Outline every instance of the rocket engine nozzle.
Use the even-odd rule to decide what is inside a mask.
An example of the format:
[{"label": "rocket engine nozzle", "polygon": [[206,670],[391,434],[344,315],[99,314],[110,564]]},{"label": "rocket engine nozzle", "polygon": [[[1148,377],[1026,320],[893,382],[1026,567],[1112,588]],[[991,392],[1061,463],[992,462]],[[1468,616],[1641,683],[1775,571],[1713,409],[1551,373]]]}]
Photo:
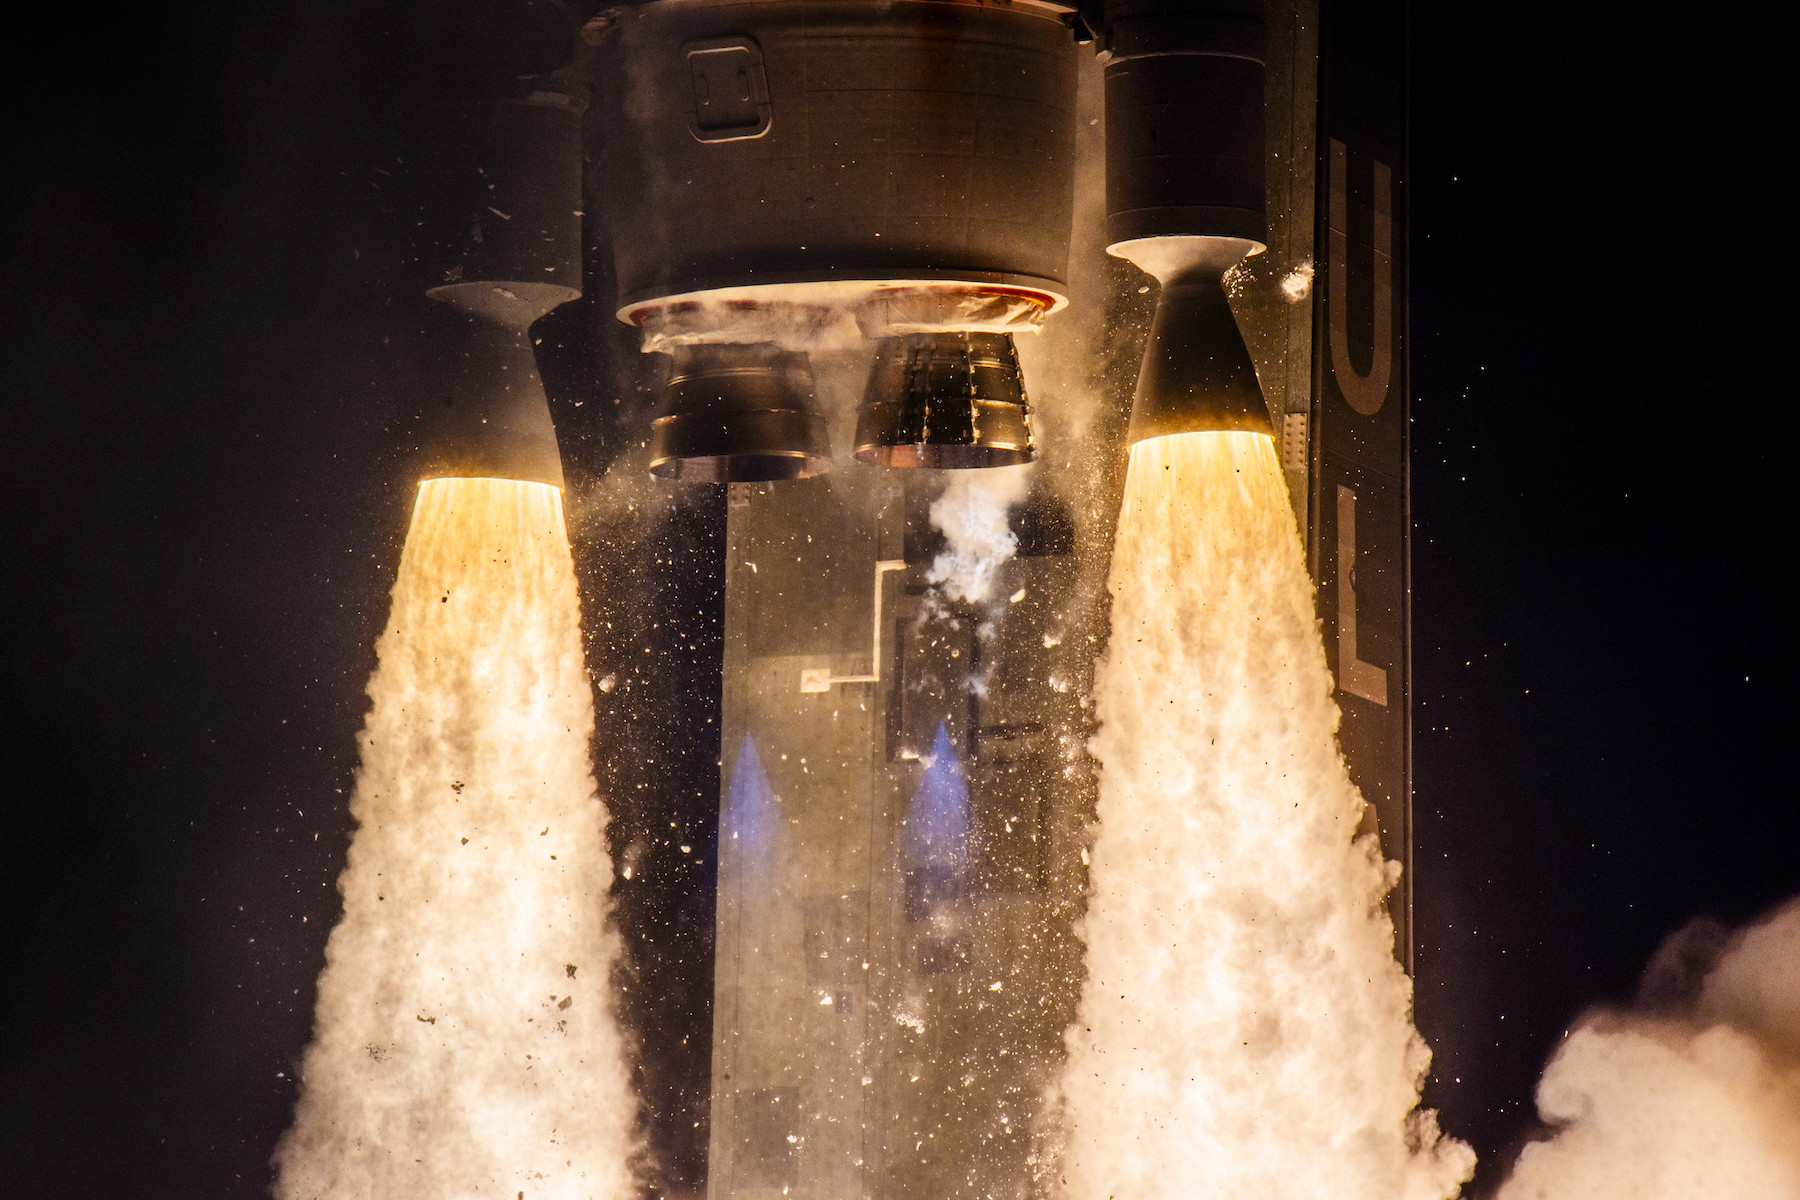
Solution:
[{"label": "rocket engine nozzle", "polygon": [[882,338],[858,420],[855,455],[860,462],[887,466],[961,469],[1017,465],[1035,459],[1028,402],[1013,340],[1007,333],[951,332]]},{"label": "rocket engine nozzle", "polygon": [[1247,431],[1273,436],[1273,427],[1251,358],[1230,306],[1222,278],[1253,244],[1235,238],[1152,238],[1113,249],[1159,279],[1162,284],[1134,395],[1128,438],[1133,443],[1167,434],[1209,431]]},{"label": "rocket engine nozzle", "polygon": [[[1028,461],[1033,453],[1023,389],[1009,339],[966,331],[1037,322],[1065,300],[1073,199],[1077,56],[1059,5],[894,0],[877,4],[827,0],[657,0],[619,6],[595,33],[595,99],[610,125],[596,173],[619,292],[619,317],[657,339],[671,325],[688,341],[811,344],[760,324],[761,316],[793,305],[854,318],[881,353],[855,441],[859,460],[895,466],[977,467]],[[680,363],[651,439],[659,473],[699,479],[790,478],[822,470],[826,446],[796,388],[775,404],[776,376],[694,375]]]},{"label": "rocket engine nozzle", "polygon": [[1223,288],[1223,275],[1248,255],[1264,250],[1266,215],[1264,171],[1264,30],[1261,0],[1103,0],[1100,56],[1105,68],[1108,249],[1158,278],[1162,287],[1135,394],[1129,436],[1132,442],[1171,433],[1216,430],[1246,430],[1272,435],[1272,426],[1249,354]]},{"label": "rocket engine nozzle", "polygon": [[452,191],[464,206],[456,237],[432,248],[444,281],[425,293],[470,318],[449,378],[443,411],[432,424],[427,469],[429,475],[508,478],[563,486],[564,480],[557,438],[528,330],[550,310],[580,295],[581,98],[561,92],[544,90],[472,106],[478,116],[467,158],[451,176]]},{"label": "rocket engine nozzle", "polygon": [[664,390],[662,408],[651,424],[651,472],[663,478],[710,483],[757,482],[807,478],[830,468],[830,443],[825,419],[814,399],[811,366],[806,354],[782,351],[772,344],[713,344],[677,345],[670,350],[676,367]]},{"label": "rocket engine nozzle", "polygon": [[442,415],[436,420],[431,454],[426,465],[428,477],[487,477],[546,483],[562,488],[564,481],[560,452],[546,396],[527,329],[472,317],[450,377]]}]

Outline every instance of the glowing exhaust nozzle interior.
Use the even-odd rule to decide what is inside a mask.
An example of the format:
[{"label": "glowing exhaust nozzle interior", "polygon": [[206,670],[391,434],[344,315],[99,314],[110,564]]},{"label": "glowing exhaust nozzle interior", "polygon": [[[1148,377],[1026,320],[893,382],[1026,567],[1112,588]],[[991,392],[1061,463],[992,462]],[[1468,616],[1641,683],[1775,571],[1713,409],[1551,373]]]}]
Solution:
[{"label": "glowing exhaust nozzle interior", "polygon": [[859,417],[855,455],[862,462],[887,466],[961,469],[1019,465],[1035,459],[1029,407],[1012,336],[1003,333],[953,332],[886,338],[881,341]]},{"label": "glowing exhaust nozzle interior", "polygon": [[651,472],[659,477],[706,483],[757,482],[806,478],[830,469],[830,446],[825,418],[815,403],[808,355],[782,351],[773,345],[701,344],[673,346],[674,372],[665,387],[662,409],[651,425]]}]

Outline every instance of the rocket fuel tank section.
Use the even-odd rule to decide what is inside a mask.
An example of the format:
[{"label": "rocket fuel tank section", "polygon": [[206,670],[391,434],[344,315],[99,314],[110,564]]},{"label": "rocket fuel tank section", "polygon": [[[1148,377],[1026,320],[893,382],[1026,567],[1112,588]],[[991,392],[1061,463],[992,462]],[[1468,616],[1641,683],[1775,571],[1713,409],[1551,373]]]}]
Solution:
[{"label": "rocket fuel tank section", "polygon": [[965,292],[987,288],[1061,305],[1070,229],[1075,49],[1055,9],[1047,5],[981,5],[921,0],[877,4],[816,0],[658,0],[613,10],[602,49],[599,88],[613,120],[600,168],[623,320],[640,326],[664,308],[705,298],[755,301],[757,294],[734,291],[832,283],[941,282]]}]

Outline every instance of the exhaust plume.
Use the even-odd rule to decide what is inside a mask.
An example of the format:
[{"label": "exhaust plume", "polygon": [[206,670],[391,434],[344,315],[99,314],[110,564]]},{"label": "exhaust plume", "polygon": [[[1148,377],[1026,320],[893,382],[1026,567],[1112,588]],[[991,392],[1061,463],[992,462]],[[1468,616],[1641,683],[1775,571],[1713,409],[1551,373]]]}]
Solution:
[{"label": "exhaust plume", "polygon": [[1133,445],[1111,572],[1111,638],[1095,692],[1101,727],[1091,746],[1102,766],[1085,933],[1088,974],[1061,1082],[1062,1194],[1070,1200],[1242,1200],[1434,1200],[1453,1195],[1474,1167],[1469,1148],[1439,1134],[1434,1113],[1415,1108],[1430,1054],[1410,1022],[1411,984],[1393,957],[1394,930],[1381,901],[1398,875],[1371,835],[1357,836],[1365,804],[1347,775],[1335,739],[1338,716],[1313,607],[1313,593],[1271,438],[1244,431],[1158,437]]},{"label": "exhaust plume", "polygon": [[1540,1118],[1557,1128],[1552,1138],[1525,1146],[1497,1200],[1570,1200],[1603,1195],[1616,1200],[1795,1200],[1800,1197],[1800,903],[1797,899],[1726,942],[1716,924],[1697,921],[1665,942],[1646,974],[1637,1013],[1594,1013],[1568,1034],[1544,1073],[1537,1095]]},{"label": "exhaust plume", "polygon": [[631,1174],[635,1111],[609,988],[618,939],[606,926],[612,866],[587,751],[594,713],[582,653],[576,585],[558,488],[511,479],[430,479],[420,489],[378,657],[352,810],[359,823],[340,882],[345,912],[330,938],[294,1124],[274,1154],[279,1200],[503,1198],[621,1200],[639,1195]]}]

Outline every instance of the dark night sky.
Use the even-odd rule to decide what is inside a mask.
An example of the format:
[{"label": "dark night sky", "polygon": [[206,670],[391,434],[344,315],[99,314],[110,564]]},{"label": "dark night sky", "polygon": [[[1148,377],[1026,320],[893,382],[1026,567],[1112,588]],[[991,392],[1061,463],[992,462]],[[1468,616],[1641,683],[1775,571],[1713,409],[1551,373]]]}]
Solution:
[{"label": "dark night sky", "polygon": [[1558,20],[1554,30],[1418,9],[1413,32],[1413,247],[1416,767],[1419,1024],[1437,1052],[1428,1100],[1487,1157],[1485,1183],[1530,1131],[1532,1083],[1564,1027],[1591,1003],[1628,1001],[1657,941],[1699,913],[1736,923],[1800,890],[1794,779],[1788,755],[1795,639],[1789,590],[1777,581],[1794,504],[1777,396],[1794,261],[1791,241],[1760,229],[1773,127],[1767,80],[1739,29],[1645,24],[1642,10]]},{"label": "dark night sky", "polygon": [[[4,506],[8,531],[1,700],[7,743],[5,1046],[0,1052],[0,1190],[21,1197],[259,1197],[289,1105],[346,840],[355,733],[403,528],[413,320],[393,251],[382,174],[405,81],[407,1],[66,11],[13,45],[5,77]],[[1777,565],[1793,529],[1780,332],[1794,258],[1773,190],[1772,91],[1736,29],[1650,24],[1641,6],[1530,29],[1515,9],[1414,14],[1413,185],[1419,1021],[1438,1056],[1427,1100],[1486,1157],[1485,1184],[1531,1129],[1532,1082],[1563,1028],[1591,1003],[1626,1000],[1658,939],[1699,913],[1736,923],[1800,889],[1788,723],[1795,636]]]}]

